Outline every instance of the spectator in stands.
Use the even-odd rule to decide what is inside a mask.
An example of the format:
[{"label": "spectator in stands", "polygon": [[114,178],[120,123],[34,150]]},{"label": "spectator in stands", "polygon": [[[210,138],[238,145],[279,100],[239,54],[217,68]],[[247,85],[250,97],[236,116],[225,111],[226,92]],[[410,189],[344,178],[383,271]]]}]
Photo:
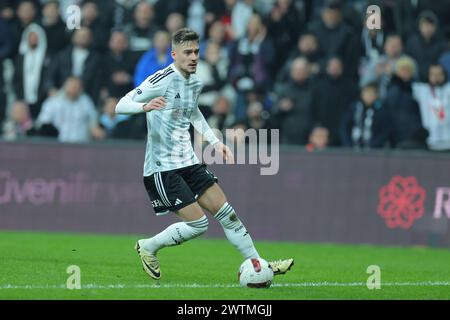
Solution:
[{"label": "spectator in stands", "polygon": [[105,73],[106,79],[105,83],[109,96],[119,97],[124,95],[128,92],[133,89],[133,76],[136,63],[136,56],[131,53],[128,49],[128,41],[126,33],[122,31],[112,31],[109,43],[109,51],[105,58],[105,67],[106,71]]},{"label": "spectator in stands", "polygon": [[383,47],[385,40],[385,33],[382,25],[380,29],[369,29],[365,27],[366,20],[364,22],[364,26],[361,33],[361,44],[362,46],[361,55],[363,63],[372,61],[377,60],[379,56],[383,54]]},{"label": "spectator in stands", "polygon": [[42,19],[41,24],[45,31],[47,40],[47,53],[50,59],[51,59],[59,52],[63,50],[66,46],[70,44],[70,39],[69,35],[66,31],[66,25],[62,20],[59,13],[59,5],[58,1],[48,1],[44,6],[42,12]]},{"label": "spectator in stands", "polygon": [[[172,13],[180,13],[183,17],[187,16],[188,9],[191,4],[192,0],[158,0],[154,1],[149,1],[154,3],[154,11],[158,13],[155,17],[155,21],[158,26],[162,27],[166,24],[168,16]],[[204,1],[207,2],[218,2],[216,1]]]},{"label": "spectator in stands", "polygon": [[219,19],[226,25],[227,33],[228,37],[233,40],[237,40],[243,38],[246,34],[248,30],[248,25],[253,14],[253,10],[251,4],[252,0],[225,0],[225,7],[222,12]]},{"label": "spectator in stands", "polygon": [[378,96],[378,85],[375,83],[367,83],[361,90],[360,99],[353,103],[350,110],[343,117],[340,133],[342,145],[348,147],[359,149],[370,149],[383,147],[388,141],[390,133],[390,127],[387,115],[381,101]]},{"label": "spectator in stands", "polygon": [[26,0],[19,3],[17,10],[17,20],[13,20],[11,27],[13,42],[13,49],[11,53],[14,58],[18,52],[22,34],[26,27],[27,27],[36,20],[37,16],[37,11],[34,2]]},{"label": "spectator in stands", "polygon": [[443,34],[447,37],[450,35],[450,23],[448,18],[450,15],[450,2],[448,1],[422,0],[417,1],[395,1],[395,8],[396,32],[405,37],[417,31],[417,19],[421,12],[426,11],[430,11],[435,14],[440,22],[440,28]]},{"label": "spectator in stands", "polygon": [[313,33],[309,33],[307,32],[300,36],[296,47],[293,52],[291,52],[290,58],[291,60],[297,57],[302,56],[306,57],[309,61],[312,74],[317,74],[321,72],[323,62],[324,54],[322,50],[319,45],[317,38]]},{"label": "spectator in stands", "polygon": [[[98,107],[103,104],[102,124],[109,138],[143,139],[146,135],[145,113],[121,119],[113,117],[108,111],[116,96],[121,96],[154,72],[170,64],[170,35],[159,30],[172,32],[185,24],[185,20],[202,35],[198,73],[205,84],[198,103],[211,126],[223,130],[229,127],[242,128],[268,126],[280,128],[281,143],[306,144],[319,149],[340,144],[342,132],[338,130],[341,118],[345,114],[346,140],[342,139],[343,145],[378,148],[379,129],[388,125],[391,129],[389,141],[394,148],[425,148],[427,143],[431,150],[449,150],[447,135],[448,121],[447,86],[441,81],[449,81],[441,67],[450,72],[450,45],[441,35],[450,27],[448,16],[450,5],[431,0],[401,1],[383,0],[376,1],[382,8],[382,30],[361,29],[367,1],[333,0],[308,1],[304,0],[85,0],[2,0],[0,6],[0,124],[6,111],[6,101],[17,95],[19,114],[31,114],[31,120],[36,116],[45,94],[55,94],[73,74],[81,78],[86,92]],[[71,41],[63,19],[69,4],[78,4],[82,9],[82,29],[74,31]],[[26,32],[33,28],[35,21],[39,21],[47,37],[47,55],[42,62],[39,49],[43,43],[41,32]],[[10,84],[4,82],[3,66],[6,80],[13,74],[11,96],[7,100],[4,91]],[[401,35],[406,40],[405,51],[416,59],[416,67],[409,65],[415,61],[405,59]],[[23,120],[24,126],[8,125],[21,136],[29,121]],[[414,79],[420,75],[422,82],[412,85],[408,75],[412,69]],[[19,53],[19,41],[26,38],[27,49]],[[372,103],[375,94],[372,82],[379,83],[378,98]],[[16,65],[13,73],[9,61],[3,62],[9,56]],[[355,82],[359,69],[360,98]],[[51,127],[44,125],[43,134],[50,132]],[[142,56],[139,72],[135,67]],[[270,111],[271,118],[265,119],[266,111]],[[364,14],[350,16],[356,10]],[[97,49],[103,50],[104,54],[98,55]],[[144,65],[144,53],[149,64]],[[385,99],[382,108],[376,108]],[[237,133],[233,139],[241,139]]]},{"label": "spectator in stands", "polygon": [[102,63],[102,56],[91,48],[92,36],[90,30],[84,26],[75,31],[72,37],[72,45],[60,52],[52,61],[46,83],[46,89],[49,95],[54,94],[71,75],[81,78],[86,92],[95,103],[98,101],[101,87],[103,86],[104,72],[104,63]]},{"label": "spectator in stands", "polygon": [[272,70],[275,57],[275,49],[271,40],[267,35],[267,29],[259,15],[254,14],[249,22],[246,36],[233,43],[230,49],[230,63],[229,78],[237,90],[238,95],[235,107],[235,113],[236,119],[240,120],[244,118],[246,113],[245,106],[245,94],[251,90],[266,92],[271,88],[272,82]]},{"label": "spectator in stands", "polygon": [[187,12],[186,21],[186,26],[191,29],[195,31],[199,36],[202,40],[204,38],[204,34],[206,29],[206,24],[210,25],[211,19],[209,22],[205,15],[207,14],[205,6],[205,0],[191,0],[189,8]]},{"label": "spectator in stands", "polygon": [[113,29],[121,29],[133,22],[133,15],[135,7],[139,4],[140,0],[115,0],[110,12],[109,21],[108,25]]},{"label": "spectator in stands", "polygon": [[202,81],[204,86],[199,98],[199,106],[204,113],[211,113],[211,109],[226,84],[226,82],[229,60],[221,59],[220,54],[220,47],[214,43],[210,43],[206,49],[206,53],[205,60],[199,60],[197,68],[197,74]]},{"label": "spectator in stands", "polygon": [[136,54],[139,57],[149,49],[153,46],[152,40],[155,34],[159,29],[154,22],[154,10],[152,5],[147,2],[141,1],[136,6],[134,10],[134,18],[133,22],[127,25],[124,29],[128,36],[130,50]]},{"label": "spectator in stands", "polygon": [[44,103],[40,114],[37,120],[38,127],[45,125],[52,125],[58,130],[58,141],[72,143],[87,142],[91,141],[91,138],[100,139],[104,138],[105,132],[98,126],[98,118],[94,103],[83,91],[83,85],[81,79],[76,77],[68,77],[65,82],[63,90],[57,94],[47,99]]},{"label": "spectator in stands", "polygon": [[403,54],[403,46],[401,37],[397,34],[391,34],[387,36],[384,46],[384,54],[376,58],[372,58],[368,63],[367,67],[363,69],[360,81],[360,86],[364,86],[369,83],[376,82],[379,84],[379,95],[381,99],[385,98],[390,81],[393,74],[394,68],[397,61]]},{"label": "spectator in stands", "polygon": [[439,151],[450,150],[450,83],[447,82],[447,74],[442,65],[436,64],[431,64],[429,68],[429,78],[428,83],[414,83],[412,88],[415,99],[417,100],[420,108],[422,123],[429,133],[427,144],[430,149]]},{"label": "spectator in stands", "polygon": [[170,35],[174,33],[178,30],[185,27],[185,19],[183,15],[179,13],[175,12],[174,13],[170,13],[168,17],[167,18],[165,25],[166,30],[168,31]]},{"label": "spectator in stands", "polygon": [[9,56],[13,46],[12,39],[9,26],[7,22],[0,16],[0,126],[4,119],[6,111],[6,95],[3,75],[4,71],[3,64],[4,60]]},{"label": "spectator in stands", "polygon": [[113,137],[114,132],[118,124],[129,119],[131,115],[115,114],[115,108],[119,100],[119,99],[114,97],[110,97],[105,100],[103,107],[103,111],[100,117],[100,126],[104,129],[106,137]]},{"label": "spectator in stands", "polygon": [[276,92],[277,96],[277,102],[274,107],[271,127],[280,129],[280,143],[285,144],[305,145],[308,140],[308,136],[312,127],[313,122],[312,117],[312,111],[314,96],[313,84],[310,78],[311,68],[307,59],[303,57],[298,57],[292,63],[290,74],[290,78],[279,85]]},{"label": "spectator in stands", "polygon": [[151,75],[157,71],[166,67],[170,65],[173,61],[171,54],[171,42],[170,34],[165,31],[156,31],[153,42],[154,46],[141,57],[136,67],[134,78],[134,84],[136,87],[142,83],[147,77]]},{"label": "spectator in stands", "polygon": [[385,101],[385,105],[392,131],[390,139],[392,147],[406,149],[419,149],[426,148],[426,144],[427,132],[422,126],[420,111],[419,105],[413,96],[412,89],[412,81],[415,70],[415,63],[410,57],[406,56],[398,60],[395,67],[395,73],[392,79]]},{"label": "spectator in stands", "polygon": [[425,11],[420,14],[418,23],[420,32],[411,34],[406,44],[405,52],[417,62],[418,68],[419,81],[426,82],[428,78],[428,70],[431,63],[439,58],[442,53],[447,49],[447,45],[439,30],[439,24],[437,16],[432,11]]},{"label": "spectator in stands", "polygon": [[226,32],[225,27],[223,23],[219,21],[214,21],[211,25],[208,30],[208,37],[200,40],[200,58],[203,59],[205,58],[205,54],[206,48],[208,44],[213,43],[220,47],[220,55],[221,59],[229,60],[228,43],[226,37]]},{"label": "spectator in stands", "polygon": [[[246,123],[248,128],[251,128],[256,130],[263,129],[268,129],[269,127],[268,118],[268,114],[264,109],[264,108],[263,104],[259,101],[254,101],[250,102],[247,108],[247,117],[245,120]],[[258,135],[259,137],[259,133],[258,131]]]},{"label": "spectator in stands", "polygon": [[309,136],[309,142],[306,147],[308,151],[320,151],[326,149],[329,145],[329,132],[327,128],[319,126],[315,126],[312,130]]},{"label": "spectator in stands", "polygon": [[17,2],[13,0],[5,0],[1,2],[0,3],[0,17],[4,19],[6,22],[10,22],[13,21],[15,14]]},{"label": "spectator in stands", "polygon": [[306,27],[304,19],[300,14],[292,0],[276,0],[273,6],[268,19],[268,23],[267,27],[269,36],[273,39],[277,52],[274,68],[276,72],[283,66],[291,50],[292,50],[300,35]]},{"label": "spectator in stands", "polygon": [[19,50],[19,54],[16,59],[14,66],[14,75],[13,84],[16,98],[23,101],[28,104],[32,118],[36,119],[40,111],[41,105],[47,95],[45,89],[43,80],[48,71],[50,62],[47,55],[47,41],[45,31],[38,24],[32,23],[23,32]]},{"label": "spectator in stands", "polygon": [[[366,25],[369,21],[367,19],[370,15],[367,15],[363,22],[363,27],[361,33],[361,55],[359,63],[359,67],[358,71],[359,75],[364,73],[366,68],[374,62],[378,60],[380,56],[384,53],[384,47],[385,39],[387,34],[384,29],[384,25],[382,23],[379,29],[375,28],[371,29],[367,28]],[[383,23],[383,19],[379,22]]]},{"label": "spectator in stands", "polygon": [[222,1],[205,1],[199,0],[201,1],[205,11],[203,17],[205,26],[205,30],[209,29],[209,28],[213,22],[217,21],[221,21],[222,16],[226,11],[226,6],[225,1],[221,0]]},{"label": "spectator in stands", "polygon": [[278,73],[277,79],[277,83],[282,83],[289,79],[290,70],[293,60],[299,57],[304,57],[308,60],[310,67],[310,71],[311,75],[316,75],[320,73],[323,68],[324,60],[324,56],[321,50],[320,50],[317,38],[313,33],[307,32],[300,36],[296,47],[292,50],[287,60],[282,68]]},{"label": "spectator in stands", "polygon": [[12,106],[10,113],[9,119],[5,123],[3,127],[3,135],[4,139],[9,140],[15,140],[29,136],[35,134],[35,130],[33,127],[33,121],[31,117],[29,108],[26,102],[18,100]]},{"label": "spectator in stands", "polygon": [[106,28],[104,24],[100,18],[99,9],[95,1],[83,1],[82,10],[82,16],[81,25],[90,29],[92,34],[92,48],[102,53],[105,53],[107,48],[108,42],[110,35],[110,30]]},{"label": "spectator in stands", "polygon": [[221,95],[222,96],[218,96],[212,108],[212,116],[208,117],[207,121],[211,128],[217,129],[223,132],[227,128],[231,126],[234,121],[234,117],[231,111],[231,105],[230,101],[225,96]]},{"label": "spectator in stands", "polygon": [[326,75],[318,79],[316,83],[317,93],[314,100],[313,115],[313,120],[316,125],[327,129],[329,134],[328,138],[330,146],[339,146],[340,142],[339,129],[343,115],[347,112],[350,106],[351,102],[358,98],[358,88],[356,83],[351,79],[345,76],[344,77],[343,66],[341,59],[337,57],[330,58],[327,64]]},{"label": "spectator in stands", "polygon": [[318,39],[320,48],[322,48],[327,57],[336,56],[340,56],[344,64],[346,75],[356,78],[360,52],[359,37],[354,35],[354,30],[348,25],[343,22],[342,15],[342,3],[338,0],[329,0],[321,11],[321,20],[315,20],[311,21],[308,27],[310,31],[314,33]]}]

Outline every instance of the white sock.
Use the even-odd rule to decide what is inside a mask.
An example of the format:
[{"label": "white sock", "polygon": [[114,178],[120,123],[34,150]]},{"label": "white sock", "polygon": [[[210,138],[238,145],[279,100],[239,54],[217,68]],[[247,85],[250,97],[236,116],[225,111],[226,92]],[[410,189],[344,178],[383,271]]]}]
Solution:
[{"label": "white sock", "polygon": [[188,222],[180,222],[172,224],[163,231],[156,235],[148,239],[142,240],[142,245],[145,250],[153,254],[157,254],[157,251],[165,247],[177,245],[194,238],[202,234],[207,231],[208,225],[208,220],[205,215],[203,217],[197,220],[192,221]]},{"label": "white sock", "polygon": [[254,245],[251,237],[242,223],[237,216],[233,208],[226,202],[218,212],[214,216],[219,222],[222,226],[224,230],[226,236],[229,241],[238,249],[245,259],[252,258],[258,258],[260,257]]}]

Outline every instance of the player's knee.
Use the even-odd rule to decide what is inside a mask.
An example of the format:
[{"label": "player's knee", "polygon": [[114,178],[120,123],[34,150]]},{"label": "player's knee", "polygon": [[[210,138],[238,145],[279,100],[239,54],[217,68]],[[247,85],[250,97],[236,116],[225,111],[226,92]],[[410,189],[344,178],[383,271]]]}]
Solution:
[{"label": "player's knee", "polygon": [[198,236],[204,233],[208,230],[209,222],[206,216],[203,216],[202,218],[195,221],[185,223],[188,225],[192,228],[194,235],[194,236]]}]

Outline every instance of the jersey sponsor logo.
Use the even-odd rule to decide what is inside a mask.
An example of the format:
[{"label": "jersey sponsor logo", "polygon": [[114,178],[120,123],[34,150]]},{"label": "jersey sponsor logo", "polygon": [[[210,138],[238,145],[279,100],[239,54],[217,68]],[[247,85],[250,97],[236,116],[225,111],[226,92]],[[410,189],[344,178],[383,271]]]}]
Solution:
[{"label": "jersey sponsor logo", "polygon": [[181,98],[179,93],[178,92],[175,96],[175,99],[180,99]]},{"label": "jersey sponsor logo", "polygon": [[142,90],[138,89],[136,89],[136,93],[138,94],[142,94]]}]

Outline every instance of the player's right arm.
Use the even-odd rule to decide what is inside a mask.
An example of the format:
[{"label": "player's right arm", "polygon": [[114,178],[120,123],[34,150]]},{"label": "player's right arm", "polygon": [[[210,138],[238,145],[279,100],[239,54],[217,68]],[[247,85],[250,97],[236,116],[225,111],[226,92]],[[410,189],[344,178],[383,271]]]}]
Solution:
[{"label": "player's right arm", "polygon": [[163,96],[166,90],[165,81],[161,81],[155,84],[149,82],[149,77],[144,81],[136,88],[129,92],[123,97],[121,98],[116,106],[115,110],[117,114],[135,114],[139,113],[148,112],[152,110],[158,110],[163,108],[166,102]]}]

